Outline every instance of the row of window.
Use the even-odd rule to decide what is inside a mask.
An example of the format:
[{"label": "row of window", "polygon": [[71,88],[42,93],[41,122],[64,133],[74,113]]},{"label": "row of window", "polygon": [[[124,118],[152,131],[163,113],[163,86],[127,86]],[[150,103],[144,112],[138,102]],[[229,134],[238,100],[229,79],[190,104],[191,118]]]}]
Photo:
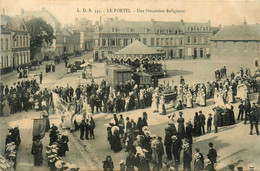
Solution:
[{"label": "row of window", "polygon": [[[206,26],[208,27],[199,27],[195,26],[197,27],[187,27],[186,29],[189,31],[209,31],[210,29],[210,27]],[[158,34],[162,33],[173,34],[178,34],[182,32],[179,30],[168,30],[170,29],[165,30],[157,29],[156,32]],[[116,33],[114,32],[119,32],[119,29],[117,28],[111,28],[111,32]],[[126,31],[126,32],[130,32],[129,33],[134,31],[135,30],[131,28],[127,28]],[[151,29],[145,28],[144,31],[146,33],[148,33],[150,30]]]},{"label": "row of window", "polygon": [[[9,39],[7,38],[4,40],[2,37],[1,39],[1,43],[0,41],[1,45],[1,51],[5,50],[9,50]],[[4,41],[5,41],[5,42],[4,43]]]},{"label": "row of window", "polygon": [[[150,46],[168,46],[179,45],[183,45],[183,39],[181,38],[150,38]],[[95,45],[98,46],[126,46],[132,43],[135,39],[131,38],[128,39],[103,39],[102,38],[101,43],[99,39],[96,39],[95,41]],[[147,38],[135,38],[137,39],[144,44],[147,45]]]},{"label": "row of window", "polygon": [[16,36],[13,40],[13,47],[28,47],[29,45],[29,36]]},{"label": "row of window", "polygon": [[187,30],[190,31],[208,31],[211,29],[209,27],[205,27],[199,26],[201,27],[196,26],[194,27],[187,27]]},{"label": "row of window", "polygon": [[[28,47],[29,45],[29,37],[27,36],[16,36],[13,40],[13,47]],[[4,50],[9,50],[10,46],[9,48],[9,39],[7,38],[5,39],[1,38],[1,48],[2,52]]]},{"label": "row of window", "polygon": [[187,36],[187,42],[188,44],[192,43],[196,44],[197,43],[204,44],[205,43],[209,44],[210,43],[210,39],[209,36],[204,36],[206,37],[202,36],[198,37],[199,36]]},{"label": "row of window", "polygon": [[[15,57],[15,65],[19,65],[23,64],[28,63],[30,58],[29,56],[29,52],[19,52],[21,53],[17,53]],[[9,67],[11,63],[10,58],[8,55],[6,56],[1,56],[0,60],[1,59],[0,63],[1,68]]]}]

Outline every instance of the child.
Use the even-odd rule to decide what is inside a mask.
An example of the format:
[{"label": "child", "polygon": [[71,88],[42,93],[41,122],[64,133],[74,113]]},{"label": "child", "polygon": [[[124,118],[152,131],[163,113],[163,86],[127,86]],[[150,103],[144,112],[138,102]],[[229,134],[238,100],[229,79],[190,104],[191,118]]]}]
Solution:
[{"label": "child", "polygon": [[207,131],[208,133],[211,132],[212,122],[212,114],[209,114],[209,116],[207,122]]}]

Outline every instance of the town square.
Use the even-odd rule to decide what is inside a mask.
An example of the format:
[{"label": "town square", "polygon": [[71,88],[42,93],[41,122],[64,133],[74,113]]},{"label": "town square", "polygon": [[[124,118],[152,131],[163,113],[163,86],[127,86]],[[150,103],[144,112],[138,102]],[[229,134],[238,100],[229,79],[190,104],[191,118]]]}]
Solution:
[{"label": "town square", "polygon": [[[185,170],[260,170],[260,153],[258,124],[260,116],[260,66],[260,27],[256,19],[237,16],[227,24],[210,16],[194,20],[180,13],[180,19],[173,18],[166,20],[150,12],[147,20],[138,17],[125,19],[124,15],[135,15],[136,6],[113,6],[107,2],[107,7],[98,9],[93,1],[89,1],[90,7],[81,1],[81,5],[74,9],[75,15],[69,23],[64,24],[64,19],[53,9],[57,2],[45,3],[40,0],[34,3],[40,7],[25,8],[21,3],[17,4],[18,14],[9,7],[10,3],[0,2],[5,9],[1,7],[1,36],[0,49],[1,65],[0,158],[0,170],[49,170],[54,171],[63,170]],[[77,8],[90,8],[94,11],[99,9],[104,15],[82,17]],[[259,10],[259,2],[249,1],[247,5],[242,3],[235,4],[253,12]],[[116,10],[112,16],[107,14],[107,8]],[[129,14],[120,15],[120,9]],[[142,9],[150,8],[144,4]],[[165,16],[170,14],[159,14]]]}]

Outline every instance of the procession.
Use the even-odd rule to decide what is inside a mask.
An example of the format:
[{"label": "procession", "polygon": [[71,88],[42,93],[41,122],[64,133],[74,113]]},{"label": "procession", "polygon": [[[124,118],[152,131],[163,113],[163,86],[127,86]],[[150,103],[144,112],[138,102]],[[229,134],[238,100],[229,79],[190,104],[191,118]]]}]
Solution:
[{"label": "procession", "polygon": [[[14,17],[1,12],[1,36],[0,114],[0,171],[25,170],[76,171],[81,170],[160,171],[197,170],[213,171],[218,170],[239,171],[248,170],[252,171],[260,169],[259,154],[260,85],[259,26],[243,18],[244,22],[231,20],[223,26],[211,16],[211,20],[198,22],[190,18],[177,21],[173,18],[168,21],[161,20],[167,16],[157,18],[141,19],[137,17],[135,21],[112,15],[112,19],[105,15],[105,11],[95,20],[90,18],[74,17],[74,24],[62,24],[58,18],[57,11],[43,6],[40,11],[21,10],[21,14]],[[9,8],[5,7],[8,13],[12,13]],[[80,8],[75,15],[80,13]]]}]

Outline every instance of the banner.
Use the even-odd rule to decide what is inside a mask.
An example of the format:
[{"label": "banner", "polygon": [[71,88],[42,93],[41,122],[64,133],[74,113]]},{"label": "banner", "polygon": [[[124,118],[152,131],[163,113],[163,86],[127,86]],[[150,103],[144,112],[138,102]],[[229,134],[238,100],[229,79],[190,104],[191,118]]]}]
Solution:
[{"label": "banner", "polygon": [[33,126],[33,137],[38,136],[42,139],[45,135],[46,127],[47,120],[42,118],[38,118],[40,119],[34,119]]},{"label": "banner", "polygon": [[53,98],[53,102],[56,114],[58,115],[62,115],[67,112],[68,112],[67,107],[67,106],[62,103],[63,100],[61,99],[57,93],[52,92]]}]

